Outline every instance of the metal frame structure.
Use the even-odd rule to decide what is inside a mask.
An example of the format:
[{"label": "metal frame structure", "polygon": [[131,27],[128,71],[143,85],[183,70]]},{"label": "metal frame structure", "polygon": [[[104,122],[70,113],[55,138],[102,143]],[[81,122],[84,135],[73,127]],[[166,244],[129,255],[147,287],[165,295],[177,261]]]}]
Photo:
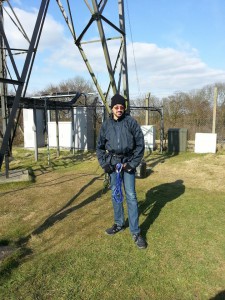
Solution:
[{"label": "metal frame structure", "polygon": [[[125,98],[128,100],[129,96],[127,63],[126,42],[125,26],[124,7],[124,0],[118,0],[119,26],[116,25],[109,20],[103,16],[104,10],[107,4],[108,0],[91,0],[90,4],[88,0],[83,0],[87,7],[90,13],[90,19],[87,24],[78,37],[76,36],[75,28],[71,11],[70,1],[68,0],[66,2],[66,8],[60,0],[56,0],[59,7],[71,33],[75,44],[77,46],[80,53],[96,87],[102,101],[107,109],[108,113],[111,113],[107,102],[107,98],[111,87],[114,94],[118,92],[123,92]],[[108,71],[109,79],[109,85],[106,93],[103,92],[100,86],[93,70],[86,54],[82,46],[84,44],[92,43],[95,42],[101,42],[105,60],[106,66]],[[121,41],[116,61],[114,67],[112,64],[108,47],[108,42],[114,39],[118,39]],[[98,29],[100,39],[95,41],[83,41],[85,35],[95,21],[96,21]],[[121,35],[118,37],[113,37],[106,39],[104,28],[104,22],[118,32]],[[116,70],[119,63],[120,63],[120,72],[119,81],[116,85],[115,74]],[[123,87],[123,91],[121,91],[121,80]],[[129,111],[129,104],[127,108]],[[68,14],[65,12],[68,11]]]},{"label": "metal frame structure", "polygon": [[[13,56],[12,49],[11,49],[4,29],[3,22],[2,6],[3,2],[1,0],[1,20],[0,25],[1,51],[2,54],[5,50],[9,57],[14,71],[16,75],[16,80],[6,77],[0,78],[0,82],[3,84],[5,93],[6,89],[6,84],[12,84],[16,85],[16,93],[14,98],[12,107],[9,112],[8,110],[9,116],[4,115],[2,116],[5,121],[7,117],[7,123],[3,138],[2,145],[0,151],[0,168],[1,168],[5,154],[7,158],[9,151],[12,146],[12,141],[10,142],[11,132],[14,126],[14,122],[19,106],[20,100],[22,95],[25,96],[31,72],[39,42],[47,11],[49,3],[49,0],[42,0],[33,32],[31,39],[29,42],[29,47],[26,52],[27,52],[26,57],[22,71],[20,75]],[[2,102],[2,106],[6,107],[8,105]],[[6,95],[4,95],[5,101],[6,99]],[[4,68],[7,66],[1,66]]]},{"label": "metal frame structure", "polygon": [[[79,0],[84,2],[90,12],[90,20],[77,38],[72,14],[70,0],[65,0],[65,5],[59,0],[55,0],[68,26],[75,44],[79,50],[95,85],[101,99],[105,106],[108,113],[110,112],[107,99],[110,89],[115,93],[122,93],[127,100],[129,99],[127,63],[125,26],[124,9],[124,0],[118,0],[119,24],[118,26],[114,24],[103,15],[108,0]],[[4,159],[6,157],[6,170],[7,168],[7,159],[12,147],[12,134],[19,117],[21,109],[21,103],[27,103],[26,92],[39,43],[47,12],[49,6],[50,0],[41,0],[40,6],[33,32],[30,41],[11,6],[9,0],[0,0],[0,48],[1,52],[0,65],[1,108],[3,123],[3,139],[0,151],[0,170]],[[84,36],[87,32],[93,22],[96,22],[100,38],[97,42],[101,42],[109,77],[109,86],[105,94],[100,86],[85,52],[82,46]],[[4,27],[3,16],[4,2],[6,2],[15,18],[14,22],[29,44],[28,49],[11,49]],[[112,38],[106,39],[104,31],[104,23],[111,27],[119,33],[120,45],[116,61],[114,66],[112,66],[108,47],[108,43]],[[14,55],[13,51],[22,51],[26,53],[26,58],[20,75],[14,58]],[[7,96],[7,87],[8,83],[14,85],[15,95],[12,99]],[[7,54],[16,78],[14,80],[10,74],[5,58]],[[119,78],[118,83],[116,83],[115,74],[119,63],[120,63]],[[32,100],[28,104],[34,108]],[[122,85],[123,91],[120,90]],[[129,111],[129,104],[127,108]]]}]

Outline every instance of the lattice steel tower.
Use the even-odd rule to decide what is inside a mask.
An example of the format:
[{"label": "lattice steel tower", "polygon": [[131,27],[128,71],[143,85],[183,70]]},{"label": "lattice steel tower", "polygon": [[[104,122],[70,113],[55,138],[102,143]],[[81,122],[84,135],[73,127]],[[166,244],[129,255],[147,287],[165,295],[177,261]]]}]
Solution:
[{"label": "lattice steel tower", "polygon": [[[118,11],[118,24],[116,24],[104,16],[105,10],[110,3],[112,6],[112,1],[102,0],[79,0],[76,5],[73,0],[51,0],[55,1],[60,10],[65,21],[71,33],[72,38],[81,55],[99,94],[108,112],[110,111],[107,100],[110,90],[114,94],[118,92],[124,95],[125,99],[129,99],[128,75],[127,66],[126,39],[125,26],[124,0],[115,1]],[[11,150],[13,139],[13,131],[18,120],[19,113],[21,108],[21,99],[25,97],[36,54],[50,1],[48,0],[42,0],[39,8],[35,25],[30,40],[21,23],[15,13],[9,1],[0,1],[0,46],[1,50],[0,77],[1,109],[3,139],[0,151],[0,169],[4,159]],[[89,44],[87,43],[100,42],[102,47],[104,61],[107,71],[109,80],[107,90],[103,91],[98,81],[92,66],[84,49]],[[28,43],[28,49],[11,49],[4,26],[3,16],[4,12],[4,6],[8,7],[7,13],[11,10],[11,17],[19,30]],[[74,15],[79,9],[81,3],[86,7],[89,12],[90,17],[88,23],[78,34],[74,19]],[[21,51],[25,52],[25,59],[21,72],[19,72],[14,56],[16,51]],[[91,39],[84,39],[94,22],[97,26],[99,39],[94,41]],[[8,85],[13,85],[15,90],[15,96],[12,105],[9,110],[7,103],[7,89]],[[119,42],[118,52],[113,64],[109,48],[109,43],[115,40]],[[110,37],[106,37],[105,29],[108,25],[118,36]],[[9,64],[13,72],[12,76],[9,71]]]}]

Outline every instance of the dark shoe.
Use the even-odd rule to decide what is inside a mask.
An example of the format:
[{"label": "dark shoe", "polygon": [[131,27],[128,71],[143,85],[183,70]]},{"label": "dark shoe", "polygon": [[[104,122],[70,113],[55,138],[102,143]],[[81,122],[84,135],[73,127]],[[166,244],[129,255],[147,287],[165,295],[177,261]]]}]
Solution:
[{"label": "dark shoe", "polygon": [[139,234],[134,234],[133,237],[134,242],[135,242],[139,249],[143,249],[147,248],[147,244],[143,237]]},{"label": "dark shoe", "polygon": [[110,228],[106,229],[106,234],[111,235],[113,235],[119,232],[124,230],[125,228],[124,226],[120,226],[116,224],[115,224]]}]

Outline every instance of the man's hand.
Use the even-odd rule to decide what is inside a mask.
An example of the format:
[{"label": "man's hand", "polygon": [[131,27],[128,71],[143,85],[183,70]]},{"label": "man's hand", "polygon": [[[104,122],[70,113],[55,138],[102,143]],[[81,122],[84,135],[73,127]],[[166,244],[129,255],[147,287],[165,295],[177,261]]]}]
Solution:
[{"label": "man's hand", "polygon": [[134,169],[134,168],[131,167],[129,163],[125,163],[123,166],[124,171],[128,172],[129,173],[135,170]]}]

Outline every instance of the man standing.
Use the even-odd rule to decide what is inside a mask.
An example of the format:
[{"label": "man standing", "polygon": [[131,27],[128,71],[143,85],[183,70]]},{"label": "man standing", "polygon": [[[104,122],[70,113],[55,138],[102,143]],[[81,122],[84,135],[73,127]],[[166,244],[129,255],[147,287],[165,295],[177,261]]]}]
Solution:
[{"label": "man standing", "polygon": [[115,198],[115,192],[118,182],[118,173],[119,171],[125,192],[128,211],[129,228],[134,241],[139,248],[142,249],[147,247],[147,243],[140,234],[138,207],[135,186],[135,174],[136,168],[140,163],[144,154],[144,139],[142,131],[136,120],[129,115],[125,113],[125,98],[118,94],[115,94],[111,100],[112,115],[102,124],[97,143],[96,152],[99,163],[106,173],[108,173],[110,177],[110,185],[112,192],[112,200],[114,212],[114,225],[110,228],[106,229],[106,234],[113,235],[125,229],[124,207],[122,202]]}]

